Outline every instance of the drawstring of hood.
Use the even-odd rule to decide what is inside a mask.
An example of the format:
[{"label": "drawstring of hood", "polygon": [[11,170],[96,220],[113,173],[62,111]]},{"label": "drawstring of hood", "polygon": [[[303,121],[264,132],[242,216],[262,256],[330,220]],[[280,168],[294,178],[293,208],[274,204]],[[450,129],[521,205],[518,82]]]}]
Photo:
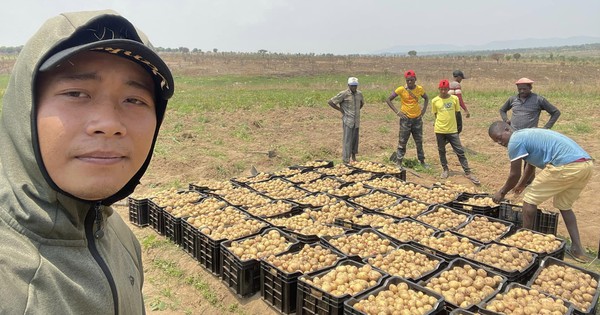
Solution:
[{"label": "drawstring of hood", "polygon": [[102,203],[101,201],[97,201],[94,205],[95,217],[95,221],[96,229],[94,233],[95,240],[96,239],[101,239],[104,235],[104,231],[102,209]]}]

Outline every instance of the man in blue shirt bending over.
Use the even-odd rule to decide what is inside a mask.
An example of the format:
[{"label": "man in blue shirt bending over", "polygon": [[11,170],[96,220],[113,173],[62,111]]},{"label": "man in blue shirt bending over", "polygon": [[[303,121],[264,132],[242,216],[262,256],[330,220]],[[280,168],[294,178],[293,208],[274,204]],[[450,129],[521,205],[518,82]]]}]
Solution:
[{"label": "man in blue shirt bending over", "polygon": [[[515,131],[510,125],[502,121],[496,121],[488,129],[491,140],[507,148],[511,164],[509,176],[504,185],[493,197],[495,202],[500,202],[509,191],[513,190],[516,195],[525,191],[523,199],[523,228],[533,229],[537,205],[551,198],[555,207],[559,209],[573,243],[569,253],[576,261],[583,262],[587,260],[584,249],[581,243],[575,215],[572,209],[572,204],[576,201],[592,175],[593,161],[589,154],[584,150],[573,140],[557,132],[551,130],[538,128],[528,128]],[[543,169],[528,187],[527,183],[535,173],[535,167]],[[528,163],[521,175],[523,160]]]}]

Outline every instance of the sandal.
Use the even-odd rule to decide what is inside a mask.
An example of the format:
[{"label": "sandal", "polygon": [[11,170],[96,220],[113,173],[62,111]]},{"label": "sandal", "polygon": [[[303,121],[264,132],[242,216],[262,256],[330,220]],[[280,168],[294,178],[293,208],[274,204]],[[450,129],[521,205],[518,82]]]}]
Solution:
[{"label": "sandal", "polygon": [[478,186],[482,183],[472,174],[465,174],[466,178],[470,180],[473,184]]},{"label": "sandal", "polygon": [[586,257],[586,259],[583,259],[578,257],[572,253],[570,249],[566,249],[565,252],[569,257],[579,263],[586,264],[590,263],[593,260],[590,258]]}]

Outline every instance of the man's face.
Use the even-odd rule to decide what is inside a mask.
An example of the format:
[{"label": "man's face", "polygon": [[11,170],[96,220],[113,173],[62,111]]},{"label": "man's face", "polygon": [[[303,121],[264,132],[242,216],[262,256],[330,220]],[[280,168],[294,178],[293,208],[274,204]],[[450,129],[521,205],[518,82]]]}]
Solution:
[{"label": "man's face", "polygon": [[406,83],[408,88],[413,89],[416,85],[416,77],[411,77],[413,76],[406,78]]},{"label": "man's face", "polygon": [[348,85],[350,90],[352,93],[356,93],[357,89],[358,86],[356,85]]},{"label": "man's face", "polygon": [[454,76],[455,81],[459,83],[462,83],[460,82],[464,79],[460,76]]},{"label": "man's face", "polygon": [[73,57],[55,70],[40,75],[37,86],[37,117],[38,139],[44,164],[51,178],[62,190],[84,200],[101,200],[118,192],[142,166],[150,150],[157,123],[155,110],[154,87],[150,74],[139,65],[132,61],[106,53],[94,52],[84,52]]},{"label": "man's face", "polygon": [[508,127],[501,132],[494,133],[490,135],[490,138],[495,142],[505,147],[507,147],[509,141],[512,134],[512,130]]},{"label": "man's face", "polygon": [[517,86],[519,97],[525,98],[529,96],[531,94],[532,86],[528,84],[517,84]]},{"label": "man's face", "polygon": [[440,97],[445,98],[447,98],[449,95],[449,88],[445,87],[441,88],[440,89],[439,87]]}]

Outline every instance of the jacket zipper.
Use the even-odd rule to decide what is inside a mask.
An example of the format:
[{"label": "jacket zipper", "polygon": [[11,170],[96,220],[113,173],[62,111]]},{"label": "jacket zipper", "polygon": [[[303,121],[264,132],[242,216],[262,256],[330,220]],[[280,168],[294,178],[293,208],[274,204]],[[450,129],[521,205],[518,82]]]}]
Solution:
[{"label": "jacket zipper", "polygon": [[[102,206],[100,201],[97,201],[90,209],[85,219],[85,230],[86,238],[88,241],[88,248],[93,257],[105,275],[110,286],[114,304],[114,314],[118,314],[118,296],[114,279],[106,263],[101,256],[96,246],[96,240],[101,239],[104,235],[103,225]],[[94,232],[94,225],[96,225],[96,229]]]}]

